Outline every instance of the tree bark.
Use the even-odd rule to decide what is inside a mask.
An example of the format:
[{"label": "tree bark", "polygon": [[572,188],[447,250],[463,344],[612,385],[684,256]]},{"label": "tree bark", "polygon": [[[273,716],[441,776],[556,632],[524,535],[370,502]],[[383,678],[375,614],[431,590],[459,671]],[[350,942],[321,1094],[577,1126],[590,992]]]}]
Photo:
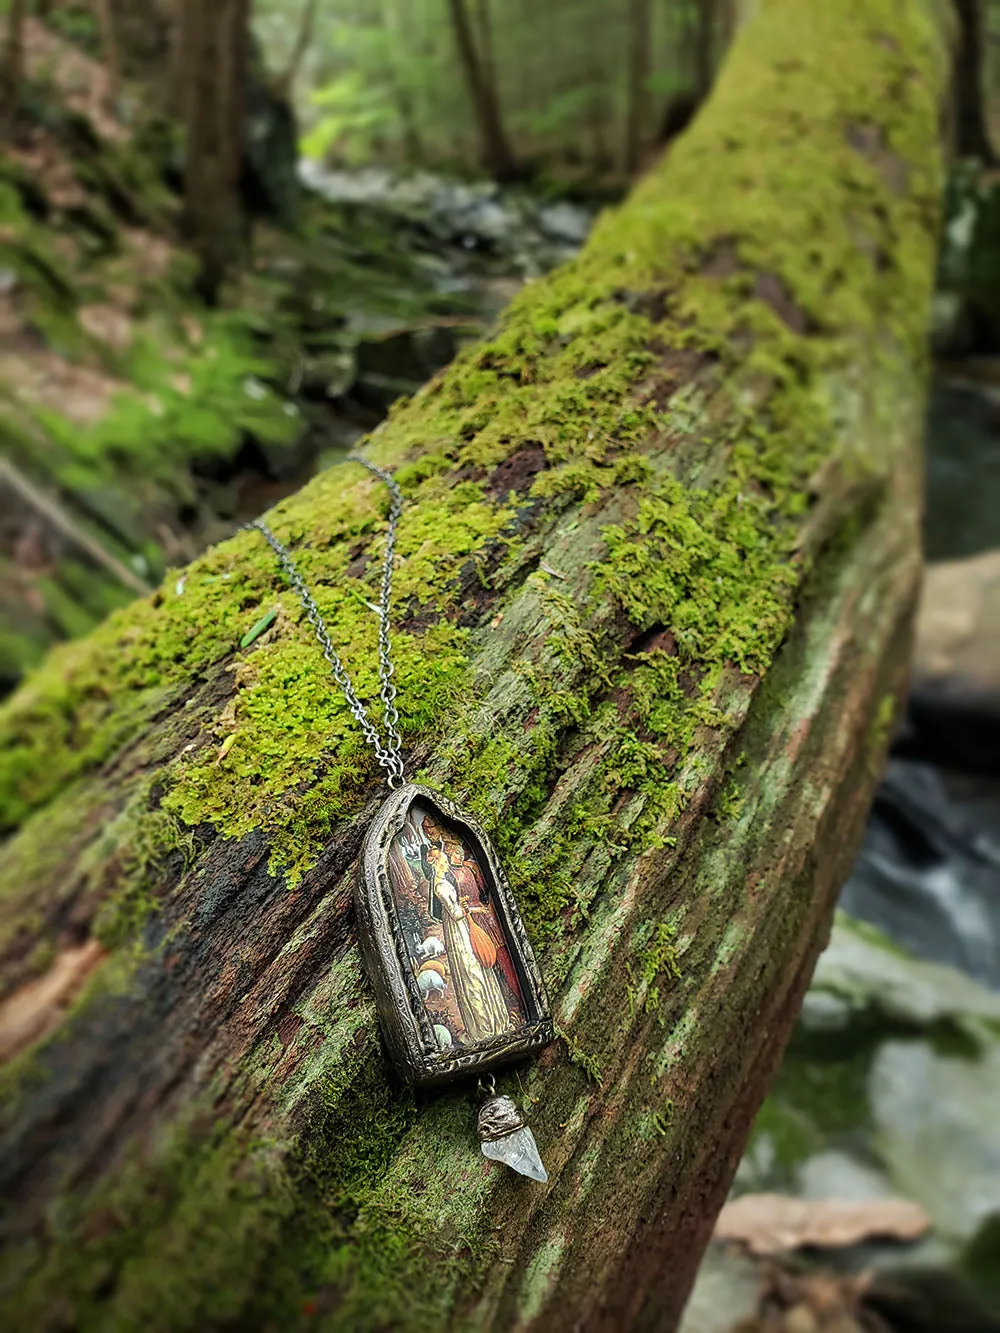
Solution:
[{"label": "tree bark", "polygon": [[396,7],[395,0],[387,0],[383,5],[383,24],[390,35],[389,52],[390,76],[393,100],[395,101],[401,125],[403,150],[406,162],[411,165],[418,165],[423,162],[425,153],[418,123],[417,109],[408,73],[415,54],[405,18]]},{"label": "tree bark", "polygon": [[629,0],[629,39],[625,141],[625,170],[633,173],[639,165],[647,99],[645,85],[649,75],[649,67],[651,8],[650,0]]},{"label": "tree bark", "polygon": [[458,52],[467,84],[480,139],[483,166],[496,181],[505,182],[517,179],[517,166],[503,125],[496,89],[478,52],[465,0],[449,0],[449,9]]},{"label": "tree bark", "polygon": [[177,71],[180,82],[178,101],[186,136],[184,229],[200,263],[199,289],[207,301],[214,302],[226,272],[242,246],[244,223],[239,187],[242,172],[249,42],[249,0],[184,0],[181,6]]},{"label": "tree bark", "polygon": [[996,159],[985,120],[983,101],[983,15],[979,0],[955,0],[955,7],[959,22],[959,29],[953,79],[955,148],[959,156],[978,158],[987,163],[994,164]]},{"label": "tree bark", "polygon": [[[352,882],[360,838],[382,798],[376,767],[265,542],[243,532],[47,663],[0,712],[0,817],[9,834],[0,868],[3,1249],[0,1312],[6,1328],[163,1331],[237,1329],[673,1329],[762,1098],[781,1056],[859,838],[905,677],[920,562],[920,439],[941,178],[938,126],[948,60],[919,0],[760,0],[696,123],[567,267],[527,287],[487,342],[464,353],[371,437],[368,456],[395,471],[407,498],[399,535],[393,637],[407,770],[474,811],[504,857],[548,981],[560,1040],[499,1086],[526,1101],[551,1180],[544,1188],[496,1169],[478,1153],[470,1091],[413,1097],[387,1070],[353,935]],[[348,466],[327,471],[268,520],[294,551],[363,697],[377,695],[377,582],[385,526],[382,488]],[[266,633],[247,633],[271,609],[279,613]]]}]

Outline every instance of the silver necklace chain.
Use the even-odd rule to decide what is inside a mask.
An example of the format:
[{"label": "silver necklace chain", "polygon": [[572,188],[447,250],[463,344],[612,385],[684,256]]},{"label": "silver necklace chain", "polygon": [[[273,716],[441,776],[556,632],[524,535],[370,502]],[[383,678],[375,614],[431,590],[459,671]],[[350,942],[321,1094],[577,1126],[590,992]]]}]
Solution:
[{"label": "silver necklace chain", "polygon": [[399,716],[395,703],[396,693],[390,643],[389,620],[395,543],[403,498],[397,483],[389,473],[359,456],[351,455],[348,460],[359,463],[388,487],[391,499],[378,614],[379,619],[378,652],[385,743],[356,692],[344,665],[334,647],[324,618],[289,550],[261,519],[244,524],[245,530],[258,530],[271,546],[290,585],[297,595],[313,628],[324,655],[368,744],[373,748],[391,789],[401,786],[404,780],[404,768],[398,724]]}]

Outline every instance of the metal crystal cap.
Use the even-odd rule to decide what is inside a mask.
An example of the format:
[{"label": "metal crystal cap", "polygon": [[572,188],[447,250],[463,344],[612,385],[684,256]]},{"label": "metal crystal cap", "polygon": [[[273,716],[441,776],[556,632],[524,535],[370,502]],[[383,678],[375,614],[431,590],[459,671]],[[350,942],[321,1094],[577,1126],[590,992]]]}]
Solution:
[{"label": "metal crystal cap", "polygon": [[487,1099],[480,1108],[478,1115],[477,1128],[480,1139],[484,1142],[489,1142],[506,1136],[524,1127],[525,1122],[512,1098],[505,1095],[496,1095]]}]

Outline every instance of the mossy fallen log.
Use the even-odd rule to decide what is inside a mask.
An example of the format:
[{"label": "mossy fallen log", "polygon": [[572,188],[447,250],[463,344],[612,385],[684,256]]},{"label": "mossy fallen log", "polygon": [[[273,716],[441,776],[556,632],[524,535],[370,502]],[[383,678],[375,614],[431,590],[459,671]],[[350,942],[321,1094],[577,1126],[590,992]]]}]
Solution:
[{"label": "mossy fallen log", "polygon": [[[672,1328],[806,987],[867,810],[904,679],[919,566],[919,448],[940,177],[937,118],[946,58],[936,27],[917,0],[761,0],[698,121],[570,265],[524,290],[489,341],[465,353],[371,437],[368,456],[394,469],[406,496],[396,580],[396,661],[408,770],[474,811],[505,858],[552,993],[560,1041],[500,1084],[528,1101],[551,1181],[544,1188],[503,1173],[478,1155],[469,1094],[411,1096],[388,1073],[353,935],[352,876],[360,840],[381,795],[376,769],[264,542],[248,532],[220,546],[81,642],[57,651],[3,710],[1,958],[3,963],[3,1325],[26,1329]],[[272,511],[269,522],[294,549],[364,696],[375,692],[376,620],[370,609],[384,536],[384,498],[367,474],[339,467]]]}]

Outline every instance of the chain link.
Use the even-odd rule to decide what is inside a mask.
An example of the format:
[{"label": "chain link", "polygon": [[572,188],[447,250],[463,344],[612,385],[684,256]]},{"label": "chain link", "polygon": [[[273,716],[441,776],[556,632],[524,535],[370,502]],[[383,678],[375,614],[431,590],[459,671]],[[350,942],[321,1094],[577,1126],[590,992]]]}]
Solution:
[{"label": "chain link", "polygon": [[397,483],[389,473],[359,456],[350,455],[348,461],[358,462],[387,486],[391,498],[380,594],[378,646],[380,693],[387,744],[383,740],[356,692],[345,668],[333,645],[322,613],[299,571],[289,550],[261,519],[244,524],[245,530],[258,530],[271,546],[290,585],[297,595],[313,628],[324,655],[368,744],[373,748],[391,789],[401,786],[404,780],[401,738],[398,729],[399,717],[395,702],[396,690],[391,653],[389,622],[395,544],[403,498]]}]

